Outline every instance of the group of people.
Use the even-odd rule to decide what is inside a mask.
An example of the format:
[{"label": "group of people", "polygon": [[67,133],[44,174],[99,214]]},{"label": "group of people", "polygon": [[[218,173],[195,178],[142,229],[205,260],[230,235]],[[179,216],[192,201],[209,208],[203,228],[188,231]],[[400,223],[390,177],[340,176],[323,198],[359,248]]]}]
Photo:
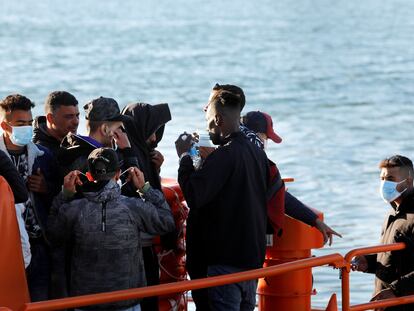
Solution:
[{"label": "group of people", "polygon": [[[13,191],[30,294],[32,301],[140,287],[159,283],[158,259],[153,247],[154,235],[160,235],[164,248],[174,248],[174,218],[161,190],[160,171],[164,158],[156,149],[171,115],[167,104],[152,105],[140,103],[127,105],[122,111],[114,98],[98,97],[84,105],[87,135],[77,135],[79,120],[78,100],[69,92],[57,91],[48,95],[45,102],[45,115],[32,118],[33,101],[22,95],[10,95],[0,101],[0,123],[3,133],[0,139],[0,172],[10,184]],[[326,242],[332,243],[333,235],[341,236],[320,219],[311,209],[287,191],[276,164],[269,159],[265,153],[268,140],[279,144],[283,139],[275,133],[271,116],[258,110],[241,115],[246,102],[243,90],[238,86],[216,84],[212,89],[207,104],[204,109],[209,137],[215,147],[199,146],[197,151],[201,158],[201,164],[193,165],[193,150],[199,139],[198,135],[185,132],[178,137],[175,144],[179,159],[178,180],[189,208],[186,236],[187,270],[191,280],[263,267],[267,233],[283,235],[283,219],[286,214],[318,229]],[[384,225],[382,242],[402,241],[414,248],[413,195],[413,166],[410,159],[397,155],[381,162],[381,194],[391,204],[392,210]],[[413,291],[414,265],[411,260],[413,249],[408,247],[406,251],[354,258],[354,270],[377,273],[376,299],[402,295]],[[191,291],[197,310],[253,310],[255,306],[257,280]],[[89,310],[158,310],[158,301],[156,297],[84,307]]]},{"label": "group of people", "polygon": [[[45,116],[40,116],[33,120],[32,111],[34,103],[26,97],[18,94],[10,95],[0,101],[0,110],[2,134],[0,138],[0,174],[6,178],[13,191],[29,290],[32,301],[139,287],[159,282],[158,261],[152,245],[154,235],[167,236],[175,232],[175,223],[170,209],[162,193],[159,174],[163,159],[162,154],[155,150],[157,143],[162,137],[165,124],[172,118],[167,104],[149,105],[141,103],[129,105],[121,112],[117,102],[111,98],[100,97],[90,101],[84,106],[87,130],[87,136],[78,135],[79,113],[78,102],[72,94],[61,90],[48,95],[45,102]],[[141,310],[158,310],[158,298],[149,298],[142,301],[126,301],[89,307],[98,310]]]}]

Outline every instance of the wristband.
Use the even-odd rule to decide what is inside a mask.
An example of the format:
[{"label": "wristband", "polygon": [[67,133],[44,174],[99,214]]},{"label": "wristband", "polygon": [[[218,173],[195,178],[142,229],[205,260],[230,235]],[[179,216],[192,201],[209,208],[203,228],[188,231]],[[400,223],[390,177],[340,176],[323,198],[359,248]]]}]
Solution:
[{"label": "wristband", "polygon": [[137,192],[144,194],[150,189],[150,184],[149,182],[145,182],[144,186],[140,189],[137,190]]}]

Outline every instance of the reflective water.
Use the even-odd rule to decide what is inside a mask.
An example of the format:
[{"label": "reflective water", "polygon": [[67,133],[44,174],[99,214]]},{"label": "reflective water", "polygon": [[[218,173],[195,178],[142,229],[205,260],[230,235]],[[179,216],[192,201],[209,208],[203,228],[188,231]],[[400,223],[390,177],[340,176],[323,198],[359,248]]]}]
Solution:
[{"label": "reflective water", "polygon": [[[162,172],[163,176],[176,176],[177,160],[173,143],[178,134],[184,130],[191,131],[206,128],[201,108],[208,98],[209,90],[215,82],[238,84],[246,91],[247,103],[245,111],[261,109],[274,117],[276,131],[285,139],[281,145],[269,145],[268,155],[278,163],[283,175],[293,177],[297,180],[289,189],[307,204],[325,212],[326,222],[344,235],[343,239],[336,239],[334,246],[314,252],[319,255],[334,252],[346,253],[349,249],[364,245],[374,244],[378,241],[381,222],[387,207],[378,196],[378,161],[384,157],[398,152],[414,158],[412,145],[414,76],[414,2],[398,0],[332,1],[325,0],[189,1],[182,0],[136,1],[99,1],[95,0],[73,1],[54,0],[36,1],[0,1],[0,98],[15,91],[24,94],[37,102],[36,114],[42,113],[42,102],[49,91],[63,88],[75,94],[81,103],[100,95],[115,97],[122,106],[130,102],[169,102],[174,119],[168,125],[160,150],[166,155],[166,161]],[[313,298],[314,305],[325,306],[331,291],[340,292],[338,272],[328,268],[315,269],[315,287],[319,294]],[[373,281],[372,276],[352,274],[352,301],[362,301],[370,298]]]}]

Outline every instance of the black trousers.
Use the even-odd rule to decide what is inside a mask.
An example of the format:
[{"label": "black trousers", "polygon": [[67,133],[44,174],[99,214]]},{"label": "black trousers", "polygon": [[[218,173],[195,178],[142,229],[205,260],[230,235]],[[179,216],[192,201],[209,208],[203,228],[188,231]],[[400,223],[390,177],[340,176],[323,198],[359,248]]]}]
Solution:
[{"label": "black trousers", "polygon": [[[155,285],[159,285],[159,267],[157,255],[155,253],[152,246],[142,247],[146,279],[148,286]],[[157,296],[155,297],[149,297],[145,298],[140,302],[142,311],[157,311],[159,310],[158,306],[159,300]]]}]

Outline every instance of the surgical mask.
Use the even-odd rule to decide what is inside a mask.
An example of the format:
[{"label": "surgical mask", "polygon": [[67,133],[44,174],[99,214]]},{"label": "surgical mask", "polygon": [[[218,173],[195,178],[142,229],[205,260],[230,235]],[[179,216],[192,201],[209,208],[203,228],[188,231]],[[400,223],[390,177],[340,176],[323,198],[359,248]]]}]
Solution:
[{"label": "surgical mask", "polygon": [[130,181],[125,181],[123,184],[120,177],[125,174],[125,173],[130,172],[130,168],[129,168],[125,170],[120,174],[120,175],[117,181],[117,183],[121,189],[125,184],[126,184]]},{"label": "surgical mask", "polygon": [[380,192],[380,193],[382,197],[385,202],[390,203],[394,201],[401,196],[401,194],[405,192],[408,189],[406,188],[401,192],[397,191],[397,186],[407,180],[405,179],[399,182],[395,182],[386,180],[381,181]]},{"label": "surgical mask", "polygon": [[33,132],[32,126],[11,126],[12,128],[12,133],[10,137],[11,140],[13,144],[20,146],[24,146],[28,144],[32,140]]}]

